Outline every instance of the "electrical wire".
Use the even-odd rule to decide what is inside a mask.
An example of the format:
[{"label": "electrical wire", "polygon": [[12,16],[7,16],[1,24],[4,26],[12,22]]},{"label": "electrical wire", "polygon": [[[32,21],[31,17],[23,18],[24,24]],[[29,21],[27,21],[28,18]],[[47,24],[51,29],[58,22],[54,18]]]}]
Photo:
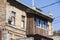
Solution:
[{"label": "electrical wire", "polygon": [[[59,3],[60,3],[60,1],[59,1],[52,3],[48,5],[42,7],[40,8],[45,8],[56,4]],[[60,18],[60,16],[54,18],[55,20],[56,21],[52,24],[55,24],[60,23],[60,20],[58,21],[55,19]]]},{"label": "electrical wire", "polygon": [[59,20],[60,16],[58,16],[54,18],[54,21],[57,21],[58,18]]},{"label": "electrical wire", "polygon": [[[59,3],[60,3],[60,1],[59,1],[52,3],[48,5],[42,7],[40,8],[45,8],[56,4]],[[60,23],[60,19],[58,22],[56,19],[60,18],[60,16],[54,18],[55,22],[52,24],[55,24]]]},{"label": "electrical wire", "polygon": [[60,20],[57,20],[55,19],[60,18],[60,16],[54,18],[55,20],[53,21],[53,25],[54,24],[60,23]]},{"label": "electrical wire", "polygon": [[53,24],[55,24],[60,23],[60,20],[57,19],[60,18],[60,16],[58,16],[54,18]]},{"label": "electrical wire", "polygon": [[56,4],[59,3],[60,3],[60,1],[59,1],[52,3],[48,5],[42,7],[40,8],[45,8]]},{"label": "electrical wire", "polygon": [[60,20],[56,22],[53,22],[54,25],[58,23],[60,23]]},{"label": "electrical wire", "polygon": [[58,16],[53,19],[55,19],[60,18],[60,16]]}]

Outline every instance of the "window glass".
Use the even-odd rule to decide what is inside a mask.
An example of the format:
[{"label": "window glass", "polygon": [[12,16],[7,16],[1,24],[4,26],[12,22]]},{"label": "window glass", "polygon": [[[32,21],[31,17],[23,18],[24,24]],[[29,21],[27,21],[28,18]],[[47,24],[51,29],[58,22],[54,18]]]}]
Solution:
[{"label": "window glass", "polygon": [[22,21],[21,24],[21,28],[24,28],[24,21]]},{"label": "window glass", "polygon": [[17,12],[12,11],[11,12],[10,16],[15,16],[15,13]]},{"label": "window glass", "polygon": [[48,22],[39,18],[35,18],[36,23],[36,27],[44,28],[47,29],[48,27]]},{"label": "window glass", "polygon": [[13,11],[12,10],[8,19],[8,22],[9,24],[14,26],[15,24],[15,12]]},{"label": "window glass", "polygon": [[40,19],[36,18],[36,26],[39,26],[39,20]]},{"label": "window glass", "polygon": [[48,29],[48,22],[45,22],[45,28]]},{"label": "window glass", "polygon": [[41,20],[41,28],[44,28],[44,22],[45,21]]},{"label": "window glass", "polygon": [[40,18],[36,18],[36,27],[40,27],[41,23],[40,25]]},{"label": "window glass", "polygon": [[41,22],[40,24],[41,20],[39,18],[39,27],[41,27]]},{"label": "window glass", "polygon": [[25,26],[25,16],[22,16],[21,24],[21,28],[24,28]]},{"label": "window glass", "polygon": [[12,21],[11,24],[14,25],[15,25],[15,17],[12,17]]}]

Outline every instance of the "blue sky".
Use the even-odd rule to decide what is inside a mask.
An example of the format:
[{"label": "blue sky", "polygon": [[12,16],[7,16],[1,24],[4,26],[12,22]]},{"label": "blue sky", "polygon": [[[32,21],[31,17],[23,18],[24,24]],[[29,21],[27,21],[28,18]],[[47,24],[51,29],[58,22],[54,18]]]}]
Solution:
[{"label": "blue sky", "polygon": [[[59,18],[60,14],[60,2],[50,6],[43,8],[41,7],[43,7],[50,4],[60,1],[60,0],[35,0],[35,7],[37,7],[42,10],[43,10],[44,13],[47,14],[50,12],[52,13],[54,18],[55,18],[53,22],[53,30],[59,30],[60,28],[60,16]],[[32,0],[21,0],[19,1],[31,7],[32,5]]]}]

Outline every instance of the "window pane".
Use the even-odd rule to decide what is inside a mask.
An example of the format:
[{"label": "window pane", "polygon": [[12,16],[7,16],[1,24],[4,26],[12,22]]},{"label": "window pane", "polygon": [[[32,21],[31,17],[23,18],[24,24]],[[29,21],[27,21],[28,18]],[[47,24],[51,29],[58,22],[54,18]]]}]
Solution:
[{"label": "window pane", "polygon": [[8,19],[8,23],[11,25],[15,26],[15,12],[13,11],[12,10]]},{"label": "window pane", "polygon": [[16,18],[12,17],[12,21],[11,24],[14,25],[15,25],[15,19]]},{"label": "window pane", "polygon": [[48,29],[48,22],[45,22],[45,28]]},{"label": "window pane", "polygon": [[41,20],[41,27],[44,28],[44,22],[45,21]]},{"label": "window pane", "polygon": [[21,28],[24,28],[24,21],[22,21],[21,24]]},{"label": "window pane", "polygon": [[36,26],[39,26],[39,20],[40,19],[36,18]]},{"label": "window pane", "polygon": [[15,12],[13,10],[11,13],[11,16],[15,16]]},{"label": "window pane", "polygon": [[8,22],[8,24],[11,24],[12,19],[9,15]]},{"label": "window pane", "polygon": [[22,16],[21,24],[21,28],[24,28],[25,26],[25,16]]},{"label": "window pane", "polygon": [[41,27],[41,23],[40,22],[41,20],[39,18],[39,27]]}]

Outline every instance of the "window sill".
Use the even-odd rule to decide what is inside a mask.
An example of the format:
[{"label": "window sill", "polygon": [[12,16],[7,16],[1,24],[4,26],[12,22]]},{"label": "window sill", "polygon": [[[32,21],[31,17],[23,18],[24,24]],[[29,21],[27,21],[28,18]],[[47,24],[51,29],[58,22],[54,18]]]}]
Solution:
[{"label": "window sill", "polygon": [[20,28],[20,30],[26,31],[25,28]]},{"label": "window sill", "polygon": [[15,28],[17,27],[15,25],[7,24],[8,25]]},{"label": "window sill", "polygon": [[19,29],[15,27],[17,26],[11,25],[7,23],[7,25],[13,28],[18,30],[23,31],[25,32],[26,30],[21,28]]},{"label": "window sill", "polygon": [[35,27],[45,30],[49,30],[38,26]]}]

